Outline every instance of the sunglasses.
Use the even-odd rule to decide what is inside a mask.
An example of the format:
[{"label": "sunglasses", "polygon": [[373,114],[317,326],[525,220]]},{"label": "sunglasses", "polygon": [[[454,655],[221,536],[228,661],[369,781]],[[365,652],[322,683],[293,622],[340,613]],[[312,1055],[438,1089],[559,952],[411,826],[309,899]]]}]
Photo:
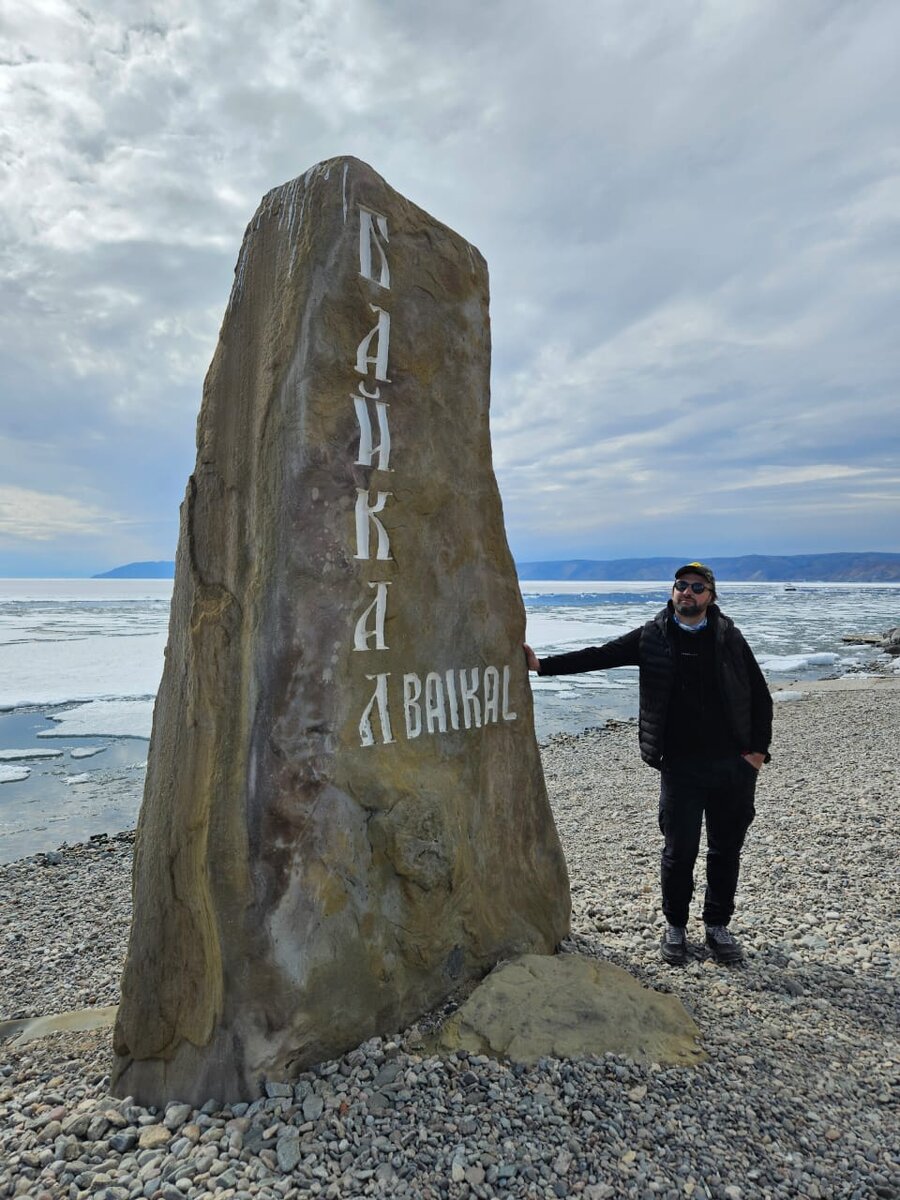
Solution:
[{"label": "sunglasses", "polygon": [[674,584],[674,590],[680,593],[690,590],[694,594],[699,595],[708,589],[708,584],[697,582],[687,582],[683,580],[677,580]]}]

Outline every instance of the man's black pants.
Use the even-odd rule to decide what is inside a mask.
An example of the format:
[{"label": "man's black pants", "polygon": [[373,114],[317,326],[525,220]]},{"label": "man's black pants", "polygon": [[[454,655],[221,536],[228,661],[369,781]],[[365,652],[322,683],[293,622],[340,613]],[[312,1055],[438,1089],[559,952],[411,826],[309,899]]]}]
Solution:
[{"label": "man's black pants", "polygon": [[667,921],[675,926],[686,926],[694,887],[693,870],[699,849],[702,821],[705,813],[707,840],[707,883],[703,913],[703,921],[712,925],[727,925],[733,914],[741,851],[747,831],[755,815],[754,800],[757,771],[739,755],[726,758],[693,757],[668,761],[662,768],[659,813],[659,825],[665,840],[661,858],[662,907]]}]

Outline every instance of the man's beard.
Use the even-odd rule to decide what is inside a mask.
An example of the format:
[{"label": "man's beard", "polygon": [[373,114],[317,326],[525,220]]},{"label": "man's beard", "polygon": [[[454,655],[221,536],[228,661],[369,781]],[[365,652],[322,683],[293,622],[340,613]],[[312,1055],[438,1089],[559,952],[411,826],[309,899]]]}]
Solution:
[{"label": "man's beard", "polygon": [[695,599],[681,599],[674,602],[675,609],[680,615],[689,616],[694,616],[698,614],[700,610],[700,605]]}]

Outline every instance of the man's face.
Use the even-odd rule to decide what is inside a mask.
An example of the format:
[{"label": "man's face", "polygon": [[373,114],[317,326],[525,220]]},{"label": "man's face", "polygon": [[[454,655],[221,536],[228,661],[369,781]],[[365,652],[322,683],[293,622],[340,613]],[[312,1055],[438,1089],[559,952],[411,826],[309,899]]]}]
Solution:
[{"label": "man's face", "polygon": [[[679,617],[689,623],[699,623],[704,617],[713,597],[707,581],[697,573],[687,573],[676,580],[676,585],[684,584],[688,585],[684,590],[680,591],[673,584],[672,599],[674,608]],[[698,593],[690,586],[694,584],[702,586],[703,590]]]}]

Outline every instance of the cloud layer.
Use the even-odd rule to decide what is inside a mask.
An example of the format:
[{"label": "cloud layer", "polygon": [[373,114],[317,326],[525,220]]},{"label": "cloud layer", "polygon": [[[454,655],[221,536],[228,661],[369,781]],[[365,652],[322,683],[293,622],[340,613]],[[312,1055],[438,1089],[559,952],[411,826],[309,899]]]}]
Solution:
[{"label": "cloud layer", "polygon": [[6,132],[0,133],[0,372],[4,420],[0,433],[0,574],[100,570],[123,560],[173,557],[178,506],[193,459],[194,420],[244,228],[264,192],[326,157],[349,152],[371,163],[391,184],[477,244],[491,264],[494,449],[513,549],[519,558],[900,548],[897,301],[900,284],[900,98],[892,56],[900,35],[900,9],[888,0],[855,3],[696,0],[684,5],[585,0],[559,5],[526,0],[429,6],[407,0],[172,2],[90,5],[44,0],[8,15],[0,66]]}]

